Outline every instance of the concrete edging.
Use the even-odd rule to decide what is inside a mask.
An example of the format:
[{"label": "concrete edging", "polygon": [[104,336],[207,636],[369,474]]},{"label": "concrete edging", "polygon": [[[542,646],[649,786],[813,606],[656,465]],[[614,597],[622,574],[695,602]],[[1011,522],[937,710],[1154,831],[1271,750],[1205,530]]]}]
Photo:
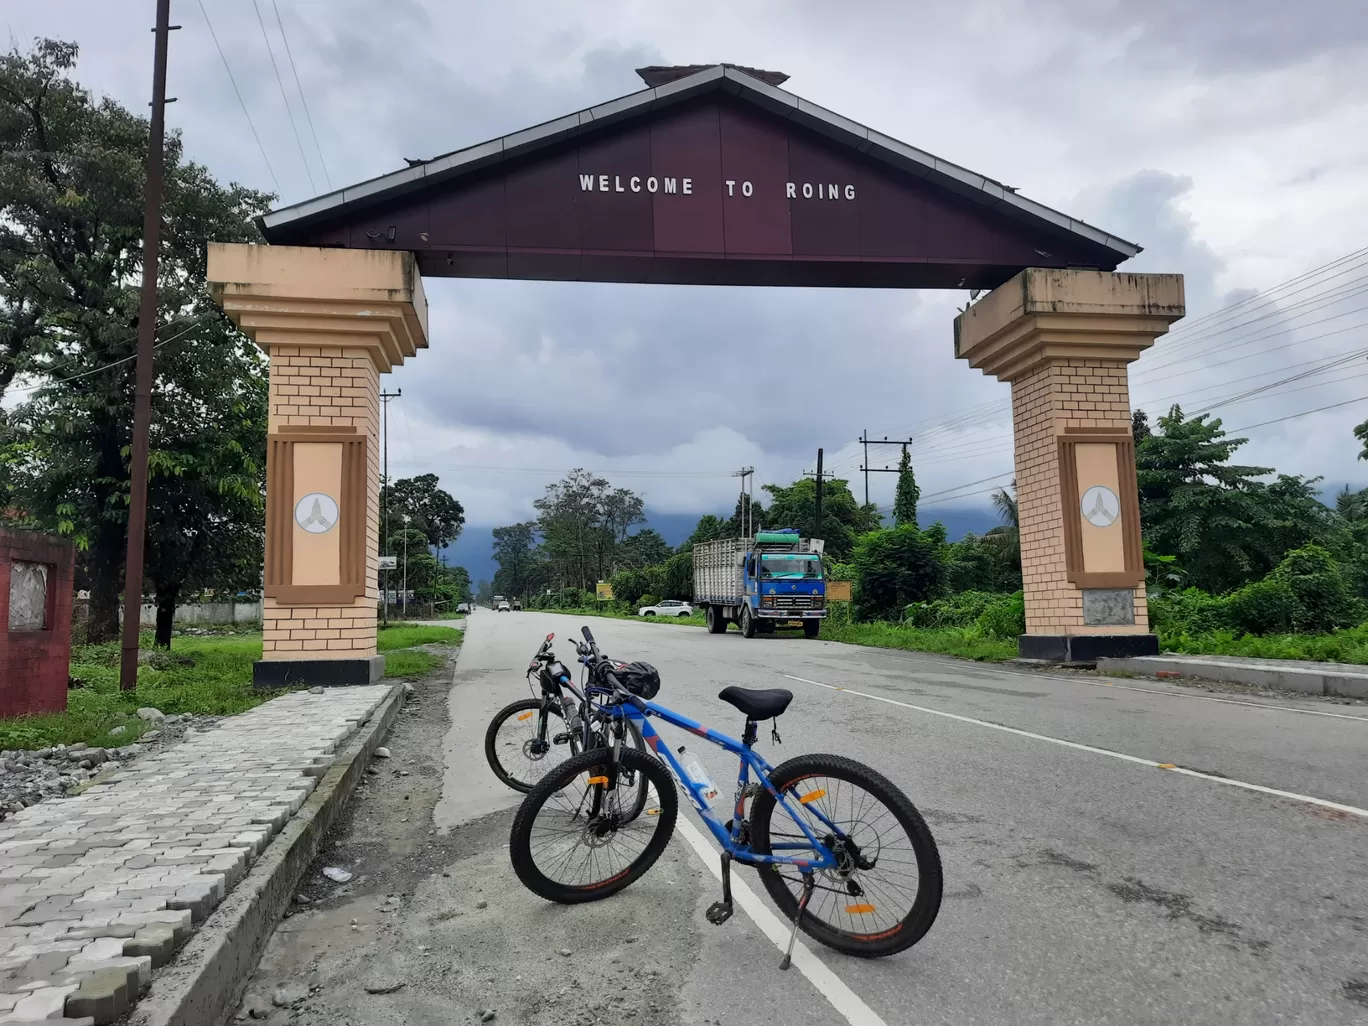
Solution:
[{"label": "concrete edging", "polygon": [[1296,665],[1281,665],[1275,662],[1259,663],[1235,659],[1185,659],[1181,657],[1150,656],[1131,658],[1099,658],[1096,667],[1100,672],[1123,672],[1154,676],[1160,672],[1178,673],[1185,677],[1237,683],[1325,696],[1368,698],[1368,668],[1362,673],[1348,673]]},{"label": "concrete edging", "polygon": [[126,1019],[128,1026],[208,1026],[226,1021],[258,963],[268,941],[327,831],[333,826],[369,762],[373,752],[390,729],[404,703],[405,689],[397,684],[371,716],[344,745],[317,787],[237,885],[153,980],[153,992],[137,1004]]}]

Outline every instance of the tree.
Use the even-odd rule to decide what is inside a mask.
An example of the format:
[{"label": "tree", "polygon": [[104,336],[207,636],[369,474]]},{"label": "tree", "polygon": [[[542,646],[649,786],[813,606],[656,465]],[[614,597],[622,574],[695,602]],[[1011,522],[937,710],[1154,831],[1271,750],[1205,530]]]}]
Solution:
[{"label": "tree", "polygon": [[917,525],[917,509],[920,493],[911,464],[908,447],[903,445],[899,466],[893,512],[895,525]]},{"label": "tree", "polygon": [[534,583],[538,560],[534,547],[537,526],[532,521],[493,529],[493,556],[500,566],[493,583],[492,592],[514,596],[524,596],[530,593]]},{"label": "tree", "polygon": [[877,620],[900,621],[905,607],[910,603],[926,601],[938,597],[944,589],[945,570],[935,537],[908,523],[891,528],[864,533],[854,547],[853,561],[854,577],[853,600],[857,617],[866,621]]},{"label": "tree", "polygon": [[1132,433],[1134,445],[1138,447],[1141,443],[1153,433],[1149,423],[1148,415],[1142,409],[1135,409],[1132,414]]},{"label": "tree", "polygon": [[762,504],[749,495],[739,495],[732,516],[726,523],[726,531],[718,537],[738,538],[746,536],[748,527],[751,535],[760,530],[766,521],[766,512]]},{"label": "tree", "polygon": [[617,547],[616,566],[637,568],[665,563],[672,554],[671,548],[655,529],[645,528],[629,536]]},{"label": "tree", "polygon": [[698,522],[685,544],[690,547],[697,544],[734,536],[730,532],[730,522],[711,514],[705,514]]},{"label": "tree", "polygon": [[[825,550],[833,559],[843,562],[849,559],[858,536],[879,527],[881,520],[876,507],[872,505],[860,505],[855,499],[845,479],[830,479],[823,483],[822,537],[825,541]],[[815,517],[816,481],[804,477],[788,486],[765,485],[764,490],[770,494],[771,500],[765,526],[777,529],[793,527],[806,534]]]},{"label": "tree", "polygon": [[[133,392],[141,272],[144,176],[149,123],[108,99],[95,99],[70,78],[78,47],[70,43],[42,39],[31,52],[0,54],[0,391],[22,374],[38,387],[8,418],[4,483],[26,522],[73,537],[82,551],[82,575],[91,592],[89,638],[99,642],[116,636],[126,540]],[[175,403],[210,405],[245,370],[241,338],[210,302],[205,289],[206,241],[260,241],[251,218],[269,208],[270,196],[235,185],[222,188],[202,166],[185,160],[180,136],[173,132],[166,139],[163,220],[159,257],[158,373],[153,402],[152,468],[148,508],[165,513],[160,523],[210,531],[217,513],[153,491],[191,474],[232,487],[249,471],[247,460],[210,460],[202,447],[157,427]],[[151,536],[149,550],[174,550],[176,538]],[[259,451],[247,454],[260,465]]]},{"label": "tree", "polygon": [[630,528],[645,521],[643,499],[628,489],[612,488],[608,480],[578,467],[560,481],[547,486],[544,496],[534,502],[539,514],[536,525],[554,583],[591,591],[594,583],[610,576],[618,548],[626,539]]},{"label": "tree", "polygon": [[1139,445],[1136,455],[1142,526],[1146,542],[1156,554],[1176,556],[1189,584],[1210,592],[1224,592],[1264,575],[1282,560],[1284,553],[1321,538],[1328,527],[1329,512],[1315,498],[1314,480],[1282,475],[1270,485],[1256,479],[1272,473],[1271,469],[1230,464],[1230,458],[1247,439],[1226,437],[1219,419],[1209,421],[1205,414],[1187,420],[1177,405],[1158,421],[1158,430]]},{"label": "tree", "polygon": [[999,489],[993,493],[992,500],[993,505],[1004,525],[1015,530],[1019,530],[1019,512],[1016,494],[1016,483],[1015,478],[1010,482],[1009,489]]},{"label": "tree", "polygon": [[388,490],[388,532],[391,536],[403,527],[406,515],[410,526],[422,532],[430,545],[443,550],[458,538],[464,524],[464,511],[461,503],[440,487],[438,475],[429,473],[390,482]]}]

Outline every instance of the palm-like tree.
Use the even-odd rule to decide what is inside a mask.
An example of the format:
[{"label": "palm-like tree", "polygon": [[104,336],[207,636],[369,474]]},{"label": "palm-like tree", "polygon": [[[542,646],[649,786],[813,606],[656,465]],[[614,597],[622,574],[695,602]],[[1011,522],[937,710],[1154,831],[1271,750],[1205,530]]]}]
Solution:
[{"label": "palm-like tree", "polygon": [[1010,492],[1006,489],[999,489],[993,494],[992,501],[995,508],[1005,525],[1013,529],[1019,529],[1019,523],[1018,504],[1016,496],[1016,483],[1014,477],[1009,486]]}]

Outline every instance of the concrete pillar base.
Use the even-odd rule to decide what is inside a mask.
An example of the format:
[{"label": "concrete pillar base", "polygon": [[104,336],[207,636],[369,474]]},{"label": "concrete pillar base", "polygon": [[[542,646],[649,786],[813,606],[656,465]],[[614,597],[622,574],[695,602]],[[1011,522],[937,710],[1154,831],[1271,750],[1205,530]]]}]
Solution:
[{"label": "concrete pillar base", "polygon": [[253,686],[260,689],[309,686],[359,686],[377,683],[385,674],[384,656],[378,654],[367,657],[328,659],[273,659],[256,661],[253,670]]},{"label": "concrete pillar base", "polygon": [[1030,634],[1020,636],[1018,640],[1019,658],[1045,662],[1069,664],[1093,664],[1100,658],[1123,658],[1158,655],[1159,651],[1158,636],[1148,633],[1130,633],[1126,634]]}]

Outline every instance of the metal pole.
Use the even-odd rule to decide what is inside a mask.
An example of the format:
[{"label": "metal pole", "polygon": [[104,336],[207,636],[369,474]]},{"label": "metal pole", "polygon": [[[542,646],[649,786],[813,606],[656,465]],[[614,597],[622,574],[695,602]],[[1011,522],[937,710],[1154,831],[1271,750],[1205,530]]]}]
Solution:
[{"label": "metal pole", "polygon": [[136,690],[147,510],[148,460],[151,394],[154,376],[154,347],[158,310],[157,279],[164,164],[164,121],[170,0],[157,0],[154,52],[154,68],[145,192],[143,268],[135,378],[135,402],[130,468],[130,497],[125,574],[124,615],[120,672],[120,690]]},{"label": "metal pole", "polygon": [[409,519],[406,514],[403,519],[404,525],[403,552],[403,589],[402,606],[404,619],[407,619],[407,600],[408,596],[407,579],[407,552],[408,530]]},{"label": "metal pole", "polygon": [[867,428],[862,433],[861,441],[863,446],[863,453],[864,457],[862,469],[864,472],[865,496],[865,505],[868,506],[870,501],[869,496],[869,472],[868,443]]},{"label": "metal pole", "polygon": [[822,498],[824,477],[823,472],[823,449],[819,448],[817,454],[817,462],[816,481],[817,485],[816,502],[816,527],[812,537],[819,540],[822,536]]},{"label": "metal pole", "polygon": [[[388,404],[391,399],[402,395],[402,388],[393,393],[382,391],[381,396],[383,412],[383,437],[382,504],[382,554],[388,556],[388,487],[389,483],[388,466]],[[382,574],[383,601],[382,606],[382,623],[388,626],[388,569],[383,569]]]}]

